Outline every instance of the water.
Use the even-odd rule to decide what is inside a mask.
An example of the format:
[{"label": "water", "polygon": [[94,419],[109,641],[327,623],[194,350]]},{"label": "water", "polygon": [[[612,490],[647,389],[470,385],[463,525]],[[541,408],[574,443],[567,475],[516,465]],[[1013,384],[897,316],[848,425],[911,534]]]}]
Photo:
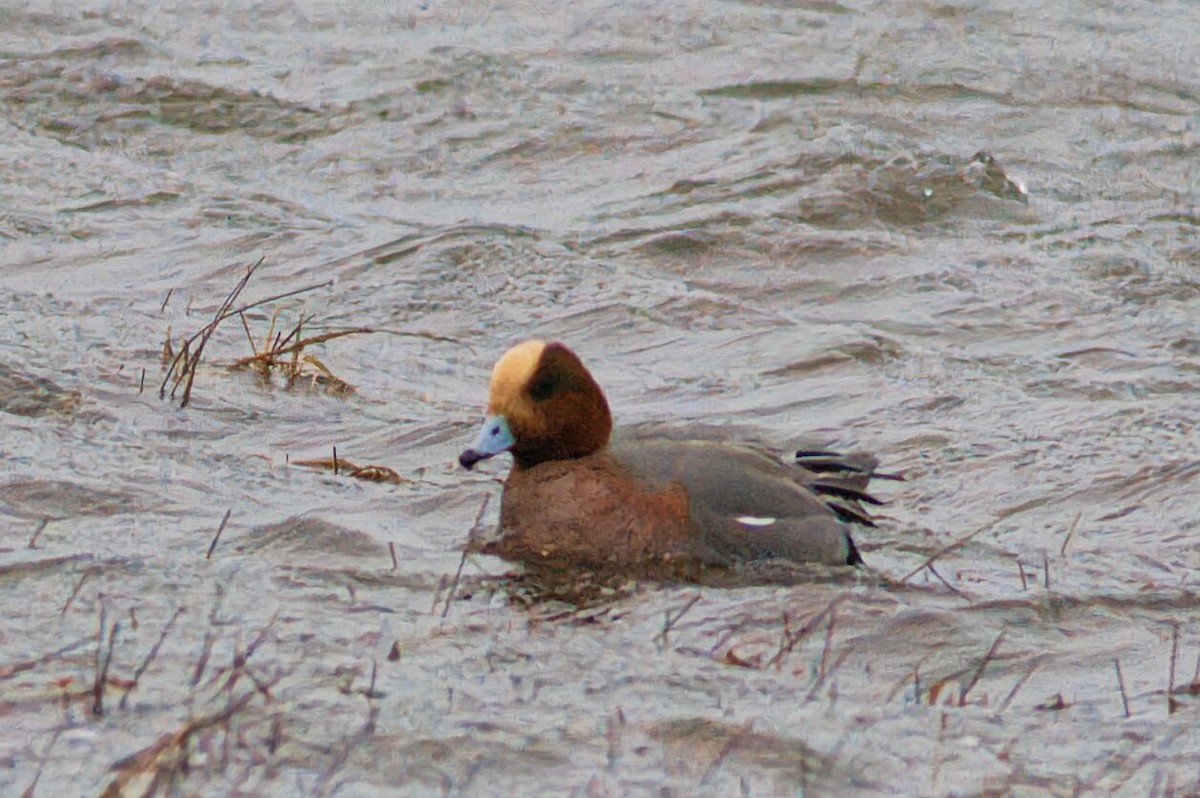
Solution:
[{"label": "water", "polygon": [[[544,4],[15,4],[2,11],[0,324],[0,575],[6,619],[0,631],[0,785],[5,793],[384,795],[1194,794],[1197,782],[1195,582],[1200,285],[1196,244],[1200,12],[1188,4],[612,4]],[[617,419],[752,424],[771,437],[870,450],[909,481],[884,487],[886,523],[857,535],[870,569],[859,577],[741,588],[648,585],[584,608],[532,601],[493,559],[460,556],[472,526],[494,521],[504,462],[464,474],[453,461],[480,420],[491,363],[511,342],[534,335],[572,344],[606,388]],[[331,283],[245,314],[256,345],[307,313],[306,334],[359,325],[377,329],[307,350],[357,390],[344,398],[225,368],[252,351],[239,321],[226,321],[207,344],[188,408],[158,398],[163,347],[203,328],[248,265],[262,259],[243,301]],[[294,464],[332,455],[396,470],[401,484],[370,483]],[[98,714],[94,684],[110,657]]]}]

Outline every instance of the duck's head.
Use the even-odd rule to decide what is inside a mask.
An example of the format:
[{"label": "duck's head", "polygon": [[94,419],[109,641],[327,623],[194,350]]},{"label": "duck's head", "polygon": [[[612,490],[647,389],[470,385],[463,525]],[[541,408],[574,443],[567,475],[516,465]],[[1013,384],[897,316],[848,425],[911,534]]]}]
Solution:
[{"label": "duck's head", "polygon": [[580,360],[570,349],[559,343],[530,340],[512,347],[497,361],[492,373],[487,415],[476,441],[459,456],[459,463],[470,470],[477,462],[510,450],[517,468],[528,468],[546,461],[582,458],[596,452],[607,445],[612,429],[611,414],[602,390]]}]

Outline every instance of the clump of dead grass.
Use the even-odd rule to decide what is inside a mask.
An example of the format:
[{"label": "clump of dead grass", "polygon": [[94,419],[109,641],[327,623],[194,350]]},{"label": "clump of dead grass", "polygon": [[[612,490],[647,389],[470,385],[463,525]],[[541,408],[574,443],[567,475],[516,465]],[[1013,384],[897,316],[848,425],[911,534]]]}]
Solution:
[{"label": "clump of dead grass", "polygon": [[260,260],[246,267],[245,272],[226,296],[209,322],[181,342],[177,351],[172,343],[169,329],[163,346],[162,359],[166,371],[159,389],[160,398],[178,399],[181,409],[190,403],[198,370],[205,347],[224,321],[237,316],[248,339],[252,354],[239,359],[227,367],[233,370],[252,370],[270,384],[276,379],[287,389],[303,388],[322,391],[338,397],[353,393],[354,387],[336,376],[326,364],[305,350],[344,336],[377,332],[371,327],[360,327],[332,330],[305,336],[302,331],[313,323],[314,317],[301,312],[297,321],[286,333],[279,325],[280,308],[276,306],[261,346],[252,333],[245,314],[248,310],[287,299],[331,285],[331,281],[296,289],[237,306],[238,299],[264,260]]},{"label": "clump of dead grass", "polygon": [[[308,286],[239,305],[237,300],[265,260],[261,259],[249,266],[228,293],[209,322],[181,341],[177,351],[173,345],[169,328],[162,349],[162,362],[166,371],[159,389],[160,398],[178,399],[181,409],[190,403],[201,359],[206,346],[223,322],[234,317],[239,319],[252,353],[226,366],[233,371],[252,371],[264,385],[281,385],[284,389],[318,391],[337,397],[345,397],[355,392],[354,386],[339,377],[320,359],[307,350],[345,336],[380,332],[368,326],[330,330],[305,336],[304,330],[312,325],[315,317],[302,311],[294,325],[286,329],[280,324],[281,306],[275,305],[266,334],[256,340],[245,315],[248,310],[330,286],[332,281]],[[386,466],[372,465],[360,466],[339,457],[335,447],[332,459],[294,460],[297,465],[326,470],[367,481],[395,484],[405,481],[397,472]],[[163,303],[164,310],[172,295],[169,291]]]},{"label": "clump of dead grass", "polygon": [[337,448],[333,447],[333,457],[298,460],[288,460],[291,464],[319,470],[330,471],[335,475],[343,474],[365,481],[393,484],[399,484],[412,481],[402,477],[394,470],[386,466],[376,465],[370,465],[360,466],[338,455]]}]

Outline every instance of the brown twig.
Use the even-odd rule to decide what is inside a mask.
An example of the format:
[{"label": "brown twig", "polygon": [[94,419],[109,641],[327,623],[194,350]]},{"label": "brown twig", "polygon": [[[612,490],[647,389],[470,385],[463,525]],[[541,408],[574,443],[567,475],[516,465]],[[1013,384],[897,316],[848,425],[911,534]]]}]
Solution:
[{"label": "brown twig", "polygon": [[50,519],[44,516],[39,522],[29,540],[27,546],[30,549],[37,549],[36,542],[41,533],[48,525]]},{"label": "brown twig", "polygon": [[661,630],[654,639],[656,643],[660,639],[666,643],[670,632],[678,621],[698,603],[702,598],[702,594],[698,593],[690,598],[686,604],[675,613],[673,617],[670,610],[664,611],[664,622]]},{"label": "brown twig", "polygon": [[956,595],[963,596],[963,592],[953,586],[944,578],[940,574],[934,567],[932,563],[931,563],[925,567],[949,590]]},{"label": "brown twig", "polygon": [[173,287],[169,288],[160,307],[160,313],[165,312],[165,309],[172,295],[173,291]]},{"label": "brown twig", "polygon": [[1168,707],[1168,714],[1174,713],[1174,700],[1173,695],[1176,676],[1176,669],[1178,652],[1179,632],[1179,624],[1176,622],[1172,622],[1172,642],[1169,669],[1169,678],[1167,691]]},{"label": "brown twig", "polygon": [[958,539],[946,546],[936,552],[918,567],[912,570],[899,581],[903,584],[911,578],[919,573],[946,554],[962,546],[983,532],[991,528],[994,524],[989,523]]},{"label": "brown twig", "polygon": [[277,621],[278,613],[276,613],[259,632],[244,651],[236,647],[229,671],[230,675],[221,689],[231,691],[236,684],[242,674],[247,675],[255,684],[258,689],[263,690],[262,685],[248,669],[248,663],[265,640]]},{"label": "brown twig", "polygon": [[[260,258],[256,263],[250,266],[227,295],[211,321],[185,341],[180,353],[175,356],[160,387],[159,398],[165,398],[167,383],[174,374],[176,378],[171,390],[171,399],[174,397],[181,380],[185,381],[180,407],[186,407],[189,401],[197,367],[201,357],[203,349],[222,320],[227,317],[232,306],[246,286],[256,270],[261,266],[266,258]],[[193,343],[196,351],[191,353]]]},{"label": "brown twig", "polygon": [[440,602],[442,591],[446,589],[451,578],[446,574],[441,574],[438,581],[431,606],[431,615],[435,613]]},{"label": "brown twig", "polygon": [[197,662],[189,685],[194,688],[198,685],[206,669],[211,653],[214,638],[211,629],[217,622],[217,618],[224,595],[224,588],[217,582],[216,589],[216,599],[210,611],[208,619],[208,625]]},{"label": "brown twig", "polygon": [[461,579],[461,575],[464,567],[468,552],[464,549],[454,576],[449,585],[443,609],[440,617],[444,619],[447,617],[450,605],[453,599]]},{"label": "brown twig", "polygon": [[245,332],[253,354],[256,358],[259,353],[255,342],[245,317],[245,313],[239,312],[238,316]]},{"label": "brown twig", "polygon": [[238,368],[244,367],[257,362],[262,363],[273,364],[277,358],[287,355],[298,356],[300,352],[306,348],[345,336],[357,334],[368,334],[376,332],[375,328],[365,327],[337,330],[307,337],[290,344],[286,343],[295,335],[297,328],[285,338],[276,340],[269,349],[257,352],[251,356],[242,358],[234,362],[233,367]]},{"label": "brown twig", "polygon": [[[454,597],[461,579],[461,575],[465,565],[469,549],[465,546],[454,576],[450,581],[441,616],[444,620],[448,615],[450,604]],[[490,501],[490,494],[485,494],[468,535],[468,541],[474,540]],[[442,586],[439,581],[438,593],[440,594]],[[435,611],[437,599],[435,595]]]},{"label": "brown twig", "polygon": [[69,596],[65,602],[59,615],[65,615],[76,597],[77,597],[85,582],[94,574],[99,572],[99,568],[95,566],[86,569]]},{"label": "brown twig", "polygon": [[836,620],[836,607],[830,609],[829,620],[826,631],[818,673],[818,683],[824,681],[826,675],[828,663],[828,658],[831,647]]},{"label": "brown twig", "polygon": [[179,607],[164,627],[160,637],[134,672],[132,679],[126,686],[120,702],[119,707],[123,709],[127,706],[128,697],[132,690],[136,688],[139,680],[156,656],[180,615],[186,611],[184,607]]},{"label": "brown twig", "polygon": [[65,654],[85,646],[95,638],[89,634],[71,643],[35,659],[10,663],[0,666],[0,680],[5,680],[17,674],[34,669],[41,665],[46,664],[59,658]]},{"label": "brown twig", "polygon": [[368,718],[363,729],[363,734],[369,735],[375,732],[380,708],[373,700],[381,696],[376,692],[377,660],[373,658],[370,682],[368,688],[363,694],[367,701],[368,705]]},{"label": "brown twig", "polygon": [[1062,544],[1060,551],[1060,555],[1065,557],[1068,544],[1071,540],[1076,530],[1082,515],[1082,510],[1079,510],[1074,517],[1068,532]]},{"label": "brown twig", "polygon": [[966,700],[969,693],[976,685],[981,678],[987,666],[994,658],[1004,637],[1005,633],[1003,629],[997,636],[970,680],[961,692],[959,700],[959,707],[965,706]]},{"label": "brown twig", "polygon": [[120,628],[120,622],[113,622],[109,630],[107,651],[104,651],[103,641],[107,614],[105,606],[101,601],[99,625],[97,636],[97,646],[95,666],[95,677],[93,687],[93,698],[92,713],[98,717],[103,716],[103,695],[117,635]]},{"label": "brown twig", "polygon": [[[208,729],[227,724],[257,696],[264,693],[262,689],[248,691],[239,696],[230,699],[223,708],[213,713],[190,721],[176,732],[160,735],[154,743],[114,763],[110,769],[118,773],[101,794],[105,798],[112,798],[127,794],[126,787],[135,778],[148,774],[153,774],[146,786],[139,785],[138,794],[145,795],[171,794],[171,790],[163,789],[165,780],[175,778],[188,770],[188,747],[193,736]],[[284,674],[277,674],[265,685],[268,689],[282,679]]]},{"label": "brown twig", "polygon": [[210,561],[216,547],[230,517],[233,509],[229,508],[225,514],[211,542],[206,555],[206,560]]},{"label": "brown twig", "polygon": [[389,541],[389,550],[391,558],[393,572],[398,569],[398,562],[395,544],[393,541]]},{"label": "brown twig", "polygon": [[1028,590],[1028,586],[1026,573],[1020,560],[1019,557],[1015,560],[1018,567],[1022,584],[1023,593]]},{"label": "brown twig", "polygon": [[1036,659],[1026,672],[1020,677],[1004,700],[1001,703],[999,707],[999,714],[1005,712],[1020,690],[1040,666],[1042,662],[1041,659]]},{"label": "brown twig", "polygon": [[1119,659],[1114,659],[1114,665],[1125,717],[1127,720],[1131,716],[1128,699]]},{"label": "brown twig", "polygon": [[836,606],[846,598],[846,594],[839,594],[819,612],[808,620],[800,629],[792,632],[785,627],[784,636],[779,648],[773,657],[767,662],[766,667],[774,666],[779,669],[785,656],[790,653],[799,642],[813,631]]},{"label": "brown twig", "polygon": [[828,679],[841,665],[849,656],[852,652],[852,648],[847,646],[826,670],[824,674],[820,675],[807,694],[805,698],[806,703],[812,701],[820,691]]},{"label": "brown twig", "polygon": [[1048,553],[1043,550],[1044,585],[1046,591],[1050,590],[1051,585]]}]

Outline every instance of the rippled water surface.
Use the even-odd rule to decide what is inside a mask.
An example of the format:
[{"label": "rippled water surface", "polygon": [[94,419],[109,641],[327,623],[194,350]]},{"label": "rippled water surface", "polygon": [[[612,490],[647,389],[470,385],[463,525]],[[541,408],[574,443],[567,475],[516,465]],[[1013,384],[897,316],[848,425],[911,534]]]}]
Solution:
[{"label": "rippled water surface", "polygon": [[[1040,795],[1200,793],[1200,629],[1195,573],[1200,565],[1200,210],[1200,12],[1193,3],[321,3],[160,3],[10,2],[0,8],[0,459],[0,793],[36,795]],[[858,534],[868,569],[763,587],[641,585],[580,607],[529,594],[500,560],[460,554],[472,530],[494,523],[504,461],[464,474],[453,461],[480,419],[491,362],[511,343],[530,335],[563,340],[577,349],[606,388],[618,420],[752,424],[772,438],[871,450],[908,481],[881,486],[885,521]],[[345,395],[317,382],[317,365],[293,385],[227,367],[303,315],[303,334],[372,327],[304,350],[355,390]],[[239,303],[299,292],[225,321],[205,344],[189,404],[159,398],[164,349],[203,329],[249,265],[262,259]],[[394,469],[399,481],[374,483],[295,462],[332,457]]]}]

